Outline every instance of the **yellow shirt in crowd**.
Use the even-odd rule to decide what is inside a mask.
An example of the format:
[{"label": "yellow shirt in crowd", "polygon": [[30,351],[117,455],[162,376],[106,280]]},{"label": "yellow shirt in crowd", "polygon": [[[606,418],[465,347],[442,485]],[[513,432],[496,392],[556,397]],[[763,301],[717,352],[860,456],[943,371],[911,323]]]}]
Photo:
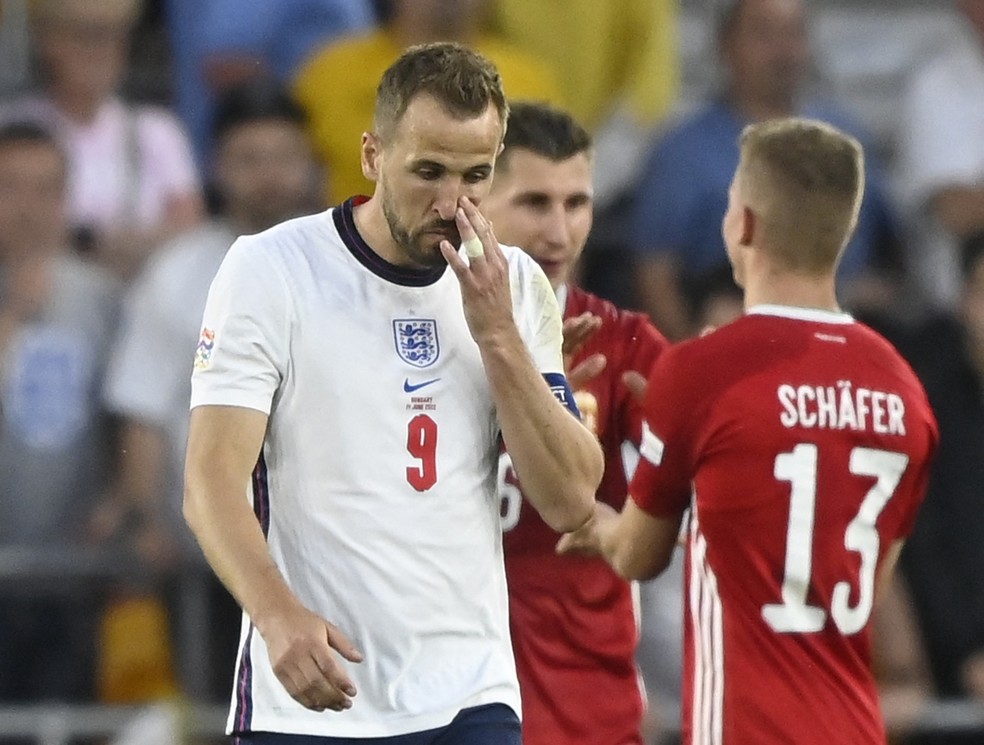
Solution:
[{"label": "yellow shirt in crowd", "polygon": [[606,120],[615,106],[625,104],[637,125],[647,130],[660,121],[676,102],[680,75],[677,43],[679,0],[497,0],[491,12],[490,30],[549,64],[562,85],[562,93],[572,114],[589,130],[594,131]]},{"label": "yellow shirt in crowd", "polygon": [[[316,153],[327,171],[329,205],[338,204],[355,194],[372,194],[373,185],[361,174],[360,147],[362,132],[371,131],[377,84],[383,73],[404,50],[393,34],[384,29],[334,42],[313,56],[300,70],[294,82],[294,93],[309,116],[309,129]],[[531,55],[493,37],[479,36],[471,46],[497,64],[508,99],[542,101],[564,106],[559,86],[550,69]]]}]

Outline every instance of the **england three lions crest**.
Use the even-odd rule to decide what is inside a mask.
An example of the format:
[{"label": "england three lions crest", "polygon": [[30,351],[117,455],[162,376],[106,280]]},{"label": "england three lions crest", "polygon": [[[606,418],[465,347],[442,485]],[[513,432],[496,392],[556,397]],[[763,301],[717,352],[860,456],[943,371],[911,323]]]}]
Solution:
[{"label": "england three lions crest", "polygon": [[436,321],[432,319],[394,319],[393,324],[396,349],[401,359],[410,364],[421,368],[430,366],[438,359],[440,352]]}]

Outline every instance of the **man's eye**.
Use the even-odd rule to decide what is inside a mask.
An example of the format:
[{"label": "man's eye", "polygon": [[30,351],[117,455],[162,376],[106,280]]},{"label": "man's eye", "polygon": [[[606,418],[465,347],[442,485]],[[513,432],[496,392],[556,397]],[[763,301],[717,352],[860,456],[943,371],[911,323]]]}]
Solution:
[{"label": "man's eye", "polygon": [[470,183],[478,183],[488,178],[488,174],[484,172],[471,172],[465,175],[465,180]]},{"label": "man's eye", "polygon": [[440,172],[434,169],[419,169],[416,174],[421,178],[425,180],[435,180],[440,177]]}]

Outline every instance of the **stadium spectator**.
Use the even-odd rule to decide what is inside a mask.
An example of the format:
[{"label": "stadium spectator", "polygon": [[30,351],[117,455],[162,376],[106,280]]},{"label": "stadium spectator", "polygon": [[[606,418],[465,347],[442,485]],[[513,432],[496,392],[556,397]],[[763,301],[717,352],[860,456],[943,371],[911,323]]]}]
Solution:
[{"label": "stadium spectator", "polygon": [[832,742],[882,745],[886,739],[872,662],[871,615],[875,600],[882,595],[923,497],[939,432],[918,378],[888,342],[841,310],[835,291],[836,268],[857,220],[863,192],[863,155],[860,143],[831,126],[814,120],[779,118],[745,128],[722,231],[737,282],[744,290],[746,315],[721,329],[668,349],[658,360],[647,385],[642,455],[621,514],[598,502],[593,522],[562,541],[561,550],[600,551],[622,576],[641,579],[661,573],[675,547],[686,512],[687,574],[686,660],[683,723],[684,743],[825,745]]},{"label": "stadium spectator", "polygon": [[[50,555],[80,547],[85,536],[81,526],[106,480],[110,430],[99,399],[99,389],[116,314],[117,284],[94,267],[82,263],[69,249],[66,192],[66,158],[52,135],[33,123],[8,122],[0,127],[0,473],[0,545]],[[30,586],[5,596],[0,604],[0,699],[26,701],[53,699],[85,701],[93,696],[97,600],[86,586],[66,587],[60,582],[53,596]]]},{"label": "stadium spectator", "polygon": [[[591,229],[593,152],[590,136],[568,113],[539,104],[513,103],[491,193],[483,202],[483,212],[494,225],[499,240],[522,248],[545,270],[563,311],[568,375],[585,422],[603,445],[606,468],[597,496],[618,509],[624,501],[627,483],[622,458],[623,443],[640,443],[642,411],[622,377],[628,370],[646,376],[666,342],[643,314],[624,311],[572,284],[574,269]],[[554,550],[559,537],[525,502],[508,454],[502,452],[499,468],[511,633],[523,699],[523,742],[528,745],[575,742],[581,745],[640,744],[644,702],[635,661],[638,634],[634,590],[598,558],[559,557]],[[606,702],[603,708],[589,705],[600,697]]]},{"label": "stadium spectator", "polygon": [[900,192],[911,216],[915,250],[913,263],[926,300],[937,309],[953,309],[960,295],[960,243],[984,229],[984,0],[956,0],[951,34],[946,44],[913,74],[901,104],[898,144],[898,178]]},{"label": "stadium spectator", "polygon": [[165,0],[165,18],[172,51],[172,66],[176,97],[176,108],[191,136],[200,170],[211,174],[210,153],[214,150],[210,141],[216,100],[223,90],[251,80],[265,79],[288,83],[307,56],[322,45],[341,36],[363,31],[374,25],[375,17],[371,0],[188,0]]},{"label": "stadium spectator", "polygon": [[484,745],[520,743],[519,694],[508,630],[508,609],[496,486],[498,443],[504,439],[530,500],[554,529],[571,530],[588,518],[603,468],[600,447],[579,420],[563,371],[561,316],[544,271],[516,247],[501,247],[476,205],[487,193],[504,132],[507,109],[499,75],[487,59],[455,43],[412,47],[386,70],[379,85],[374,128],[362,140],[362,161],[376,184],[374,194],[237,241],[227,254],[210,289],[192,382],[192,407],[186,472],[185,513],[210,562],[246,611],[230,728],[258,745],[291,740],[275,733],[314,735],[342,743],[383,738],[399,744],[431,740]]},{"label": "stadium spectator", "polygon": [[561,93],[569,111],[593,136],[596,151],[595,176],[596,206],[602,207],[633,181],[653,131],[676,103],[679,86],[678,27],[679,0],[571,0],[565,3],[546,3],[523,0],[491,0],[487,26],[490,31],[546,63],[561,87]]},{"label": "stadium spectator", "polygon": [[43,76],[43,91],[13,101],[0,109],[0,119],[27,118],[41,122],[61,139],[69,157],[69,219],[80,245],[102,263],[124,277],[132,276],[149,251],[165,238],[194,225],[203,217],[203,206],[199,182],[188,141],[176,118],[163,109],[126,103],[116,94],[126,71],[128,39],[140,7],[140,0],[36,0],[32,5],[36,35]]},{"label": "stadium spectator", "polygon": [[966,240],[962,258],[962,287],[956,309],[930,317],[906,347],[907,355],[924,384],[939,421],[941,441],[926,500],[916,529],[903,554],[903,563],[922,626],[937,693],[943,697],[972,696],[984,702],[984,530],[980,518],[981,496],[984,490],[984,398],[984,234]]},{"label": "stadium spectator", "polygon": [[[694,319],[695,295],[707,276],[728,265],[718,226],[726,210],[728,184],[738,159],[737,138],[745,124],[799,113],[835,123],[847,131],[859,131],[835,106],[808,98],[806,89],[809,54],[806,7],[802,0],[734,0],[726,4],[718,28],[718,48],[725,75],[724,88],[718,97],[674,126],[655,143],[644,168],[635,199],[632,240],[638,253],[637,282],[640,302],[664,333],[675,340],[698,332]],[[858,229],[841,265],[841,297],[855,311],[883,309],[892,288],[883,281],[884,272],[875,272],[897,255],[897,227],[883,192],[878,166],[867,159],[867,189]]]},{"label": "stadium spectator", "polygon": [[[121,446],[117,477],[109,499],[102,506],[95,521],[98,532],[106,536],[122,531],[134,550],[151,567],[167,575],[188,562],[200,563],[200,553],[181,516],[183,460],[186,448],[191,367],[208,289],[224,255],[238,235],[250,235],[315,209],[316,169],[305,134],[303,112],[281,88],[267,83],[252,83],[230,89],[219,99],[215,128],[215,184],[219,210],[207,223],[177,237],[157,250],[127,293],[119,334],[114,342],[105,391],[107,407],[121,418]],[[224,683],[212,682],[211,696],[224,699],[229,687],[228,672],[232,666],[239,625],[233,621],[229,631],[226,594],[220,591],[214,601],[217,618],[212,633],[221,658],[217,665],[209,665]],[[171,592],[171,608],[177,605]]]},{"label": "stadium spectator", "polygon": [[481,33],[479,26],[485,0],[392,0],[386,22],[379,29],[333,43],[314,53],[297,75],[294,84],[296,95],[309,114],[311,135],[316,153],[327,170],[327,195],[330,204],[337,204],[354,195],[369,193],[372,185],[364,173],[357,144],[364,133],[372,130],[376,80],[407,46],[434,41],[453,41],[465,43],[493,61],[500,71],[509,98],[558,102],[561,97],[558,85],[543,62],[497,37]]}]

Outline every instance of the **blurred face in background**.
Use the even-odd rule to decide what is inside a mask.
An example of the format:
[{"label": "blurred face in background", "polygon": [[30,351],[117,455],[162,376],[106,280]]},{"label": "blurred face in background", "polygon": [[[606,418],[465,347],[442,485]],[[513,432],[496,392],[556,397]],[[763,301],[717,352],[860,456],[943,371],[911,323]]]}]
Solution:
[{"label": "blurred face in background", "polygon": [[37,32],[40,55],[53,93],[69,93],[74,97],[82,97],[99,102],[115,92],[125,76],[128,58],[129,36],[137,15],[138,5],[134,0],[39,0]]},{"label": "blurred face in background", "polygon": [[215,159],[216,184],[224,203],[224,211],[238,223],[254,231],[260,231],[286,219],[300,215],[312,208],[314,201],[315,166],[305,133],[299,124],[283,119],[270,118],[253,120],[232,127],[223,134],[218,144]]},{"label": "blurred face in background", "polygon": [[792,105],[806,77],[810,60],[805,7],[800,0],[737,0],[740,4],[728,29],[724,29],[722,39],[722,55],[732,89],[739,99],[749,99],[772,106],[787,107]]},{"label": "blurred face in background", "polygon": [[495,175],[491,192],[483,203],[483,212],[493,224],[497,239],[502,243],[521,247],[541,266],[555,289],[569,282],[591,229],[593,214],[592,162],[589,153],[583,152],[561,161],[554,161],[524,148],[516,147],[506,152]]},{"label": "blurred face in background", "polygon": [[19,256],[61,250],[67,239],[67,221],[65,211],[65,162],[62,153],[50,143],[23,140],[0,143],[0,256],[11,258]]}]

